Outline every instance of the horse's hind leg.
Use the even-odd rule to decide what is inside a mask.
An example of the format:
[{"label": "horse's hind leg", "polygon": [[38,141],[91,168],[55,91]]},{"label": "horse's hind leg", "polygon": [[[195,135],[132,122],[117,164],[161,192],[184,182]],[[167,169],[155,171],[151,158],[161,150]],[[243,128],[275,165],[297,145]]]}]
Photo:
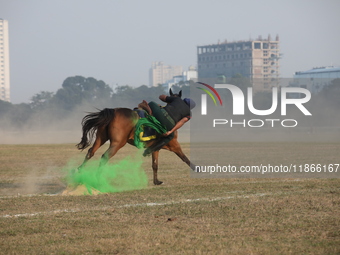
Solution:
[{"label": "horse's hind leg", "polygon": [[110,140],[110,146],[108,149],[102,156],[100,164],[100,167],[104,166],[108,161],[108,160],[116,154],[119,149],[123,147],[131,136],[134,126],[133,115],[129,116],[126,116],[123,111],[123,113],[119,115],[119,111],[116,111],[115,121],[110,123],[110,124],[107,128],[107,133],[108,137]]},{"label": "horse's hind leg", "polygon": [[100,163],[100,167],[104,166],[108,161],[108,160],[116,154],[119,149],[123,147],[126,143],[126,141],[124,142],[111,141],[110,146],[107,151],[103,154]]},{"label": "horse's hind leg", "polygon": [[82,164],[78,168],[78,170],[80,170],[86,165],[87,161],[91,159],[94,155],[97,150],[108,140],[105,128],[99,128],[97,132],[96,139],[93,145],[88,151]]}]

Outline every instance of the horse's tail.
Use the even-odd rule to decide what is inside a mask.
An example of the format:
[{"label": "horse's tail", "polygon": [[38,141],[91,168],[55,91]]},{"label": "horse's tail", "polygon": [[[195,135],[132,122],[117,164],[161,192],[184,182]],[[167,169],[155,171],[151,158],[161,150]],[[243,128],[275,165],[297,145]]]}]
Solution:
[{"label": "horse's tail", "polygon": [[103,126],[107,126],[114,117],[115,113],[115,109],[113,109],[105,108],[99,112],[91,113],[85,116],[82,120],[82,128],[83,134],[81,140],[81,142],[76,145],[79,150],[83,150],[89,146],[92,142],[94,135],[98,128],[99,127]]}]

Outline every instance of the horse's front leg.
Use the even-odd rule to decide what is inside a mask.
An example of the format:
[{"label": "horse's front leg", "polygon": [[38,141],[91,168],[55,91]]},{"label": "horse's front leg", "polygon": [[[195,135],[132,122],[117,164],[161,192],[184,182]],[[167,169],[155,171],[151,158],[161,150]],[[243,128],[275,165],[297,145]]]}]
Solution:
[{"label": "horse's front leg", "polygon": [[158,168],[158,161],[159,151],[154,151],[152,154],[152,163],[153,175],[153,179],[154,185],[160,185],[164,182],[158,180],[157,174]]},{"label": "horse's front leg", "polygon": [[183,162],[184,161],[193,171],[196,171],[196,165],[191,162],[181,150],[179,151],[175,151],[175,154],[181,158]]},{"label": "horse's front leg", "polygon": [[167,149],[173,152],[194,171],[196,171],[196,165],[191,162],[183,152],[180,145],[177,140],[178,139],[174,139],[170,141],[170,143],[166,146],[166,150]]},{"label": "horse's front leg", "polygon": [[181,147],[179,147],[177,148],[173,150],[172,150],[176,155],[182,159],[182,161],[186,163],[192,170],[196,172],[196,165],[191,162],[183,152],[181,149]]}]

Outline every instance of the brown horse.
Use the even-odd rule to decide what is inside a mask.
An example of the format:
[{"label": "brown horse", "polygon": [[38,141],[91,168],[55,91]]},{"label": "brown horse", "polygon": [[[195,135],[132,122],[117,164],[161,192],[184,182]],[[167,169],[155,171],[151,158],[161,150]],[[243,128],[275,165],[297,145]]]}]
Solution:
[{"label": "brown horse", "polygon": [[[83,133],[81,141],[77,146],[80,151],[91,145],[93,138],[96,133],[96,137],[93,145],[89,150],[82,164],[77,170],[81,170],[84,167],[86,163],[105,142],[109,140],[110,141],[110,145],[107,151],[102,156],[100,166],[105,165],[112,156],[116,155],[117,151],[128,143],[134,145],[133,138],[134,140],[135,126],[139,117],[135,111],[127,108],[120,108],[110,109],[106,108],[101,111],[89,114],[84,117],[82,121],[82,129]],[[177,130],[173,139],[166,145],[161,148],[166,149],[173,152],[183,160],[193,170],[195,170],[195,165],[191,163],[183,152],[177,139],[178,135]],[[159,150],[152,153],[153,181],[155,185],[159,185],[163,183],[157,179]],[[157,137],[156,140],[150,141],[145,144],[147,148],[157,141]],[[169,93],[173,95],[171,91]]]}]

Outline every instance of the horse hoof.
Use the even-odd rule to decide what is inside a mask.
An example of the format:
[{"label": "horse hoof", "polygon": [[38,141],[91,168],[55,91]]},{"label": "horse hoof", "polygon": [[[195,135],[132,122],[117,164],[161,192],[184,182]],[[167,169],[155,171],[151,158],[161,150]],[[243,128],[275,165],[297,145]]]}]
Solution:
[{"label": "horse hoof", "polygon": [[160,181],[156,180],[158,181],[154,181],[154,185],[159,185],[164,184],[162,183],[164,182]]},{"label": "horse hoof", "polygon": [[79,172],[80,172],[80,167],[73,169],[70,171],[70,174],[73,175]]}]

